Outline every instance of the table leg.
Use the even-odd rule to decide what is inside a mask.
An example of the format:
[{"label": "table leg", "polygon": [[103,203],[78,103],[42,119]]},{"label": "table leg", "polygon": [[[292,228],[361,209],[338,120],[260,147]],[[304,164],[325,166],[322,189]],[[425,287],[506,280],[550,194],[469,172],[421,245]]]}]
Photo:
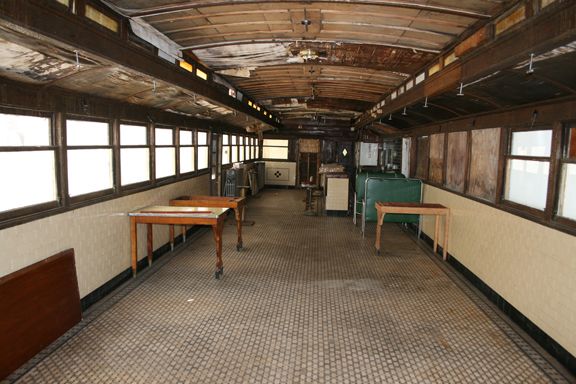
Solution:
[{"label": "table leg", "polygon": [[170,224],[172,225],[169,225],[169,229],[170,243],[171,251],[175,250],[174,249],[174,238],[175,236],[174,225]]},{"label": "table leg", "polygon": [[130,225],[131,247],[131,265],[133,277],[137,276],[136,275],[137,269],[137,227],[136,218],[134,217],[130,217]]},{"label": "table leg", "polygon": [[182,225],[181,228],[181,232],[183,240],[184,243],[186,241],[186,237],[187,227],[186,225]]},{"label": "table leg", "polygon": [[383,224],[385,213],[378,211],[377,213],[376,234],[375,247],[377,251],[377,254],[380,255],[381,237],[381,228]]},{"label": "table leg", "polygon": [[147,224],[147,252],[148,266],[152,266],[153,246],[153,229],[152,224]]},{"label": "table leg", "polygon": [[434,240],[433,238],[433,248],[434,254],[436,254],[438,246],[439,228],[439,220],[440,218],[438,214],[436,214],[435,217]]},{"label": "table leg", "polygon": [[449,212],[447,212],[444,217],[444,223],[445,223],[444,227],[445,233],[444,233],[443,254],[443,258],[446,262],[448,252],[447,254],[449,236],[450,220],[449,216]]},{"label": "table leg", "polygon": [[243,248],[242,235],[242,227],[243,215],[244,207],[238,207],[234,209],[236,222],[237,232],[237,244],[236,248],[238,252],[239,251]]},{"label": "table leg", "polygon": [[223,220],[219,220],[215,225],[212,225],[212,227],[215,243],[216,241],[216,252],[217,260],[216,265],[215,278],[218,279],[223,275],[222,247],[222,238],[223,224]]}]

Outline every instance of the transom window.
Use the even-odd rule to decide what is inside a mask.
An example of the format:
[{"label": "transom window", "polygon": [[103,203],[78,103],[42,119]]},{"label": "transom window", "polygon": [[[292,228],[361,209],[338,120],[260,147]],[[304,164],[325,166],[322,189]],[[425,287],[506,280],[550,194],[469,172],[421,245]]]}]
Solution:
[{"label": "transom window", "polygon": [[281,139],[264,139],[263,146],[263,157],[267,159],[271,159],[288,160],[288,149],[289,141]]}]

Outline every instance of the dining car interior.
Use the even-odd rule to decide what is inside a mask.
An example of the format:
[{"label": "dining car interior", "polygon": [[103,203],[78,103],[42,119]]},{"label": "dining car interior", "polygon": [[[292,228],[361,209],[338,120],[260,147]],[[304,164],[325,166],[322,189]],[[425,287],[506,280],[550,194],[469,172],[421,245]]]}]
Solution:
[{"label": "dining car interior", "polygon": [[576,383],[576,0],[4,0],[0,2],[0,383],[391,383]]}]

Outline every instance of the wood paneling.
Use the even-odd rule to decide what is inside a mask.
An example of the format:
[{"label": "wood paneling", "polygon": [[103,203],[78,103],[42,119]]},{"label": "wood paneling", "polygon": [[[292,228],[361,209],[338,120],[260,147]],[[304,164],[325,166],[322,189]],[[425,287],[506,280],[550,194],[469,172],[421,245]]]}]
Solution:
[{"label": "wood paneling", "polygon": [[500,128],[490,128],[492,129],[473,130],[471,133],[471,145],[470,168],[468,194],[489,201],[494,202],[496,197],[498,174],[498,168],[500,141]]},{"label": "wood paneling", "polygon": [[0,379],[4,378],[63,334],[81,320],[81,312],[79,292],[76,274],[73,249],[69,249],[16,272],[0,278]]},{"label": "wood paneling", "polygon": [[426,179],[428,175],[428,170],[429,148],[429,136],[424,136],[417,139],[417,148],[416,171],[416,177],[419,178]]},{"label": "wood paneling", "polygon": [[444,146],[445,134],[434,134],[430,136],[430,149],[429,172],[429,180],[437,184],[442,184],[443,180],[444,156]]},{"label": "wood paneling", "polygon": [[467,159],[467,142],[468,132],[465,131],[461,132],[452,132],[448,134],[447,155],[447,164],[446,187],[457,192],[463,192],[465,186]]}]

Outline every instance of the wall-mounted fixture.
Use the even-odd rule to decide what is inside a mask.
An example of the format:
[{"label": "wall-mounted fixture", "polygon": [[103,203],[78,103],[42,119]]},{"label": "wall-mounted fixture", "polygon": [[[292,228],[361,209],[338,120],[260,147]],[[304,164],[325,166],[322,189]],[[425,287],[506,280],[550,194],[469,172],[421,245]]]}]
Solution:
[{"label": "wall-mounted fixture", "polygon": [[534,73],[533,63],[534,55],[532,52],[530,55],[529,67],[526,72],[526,74],[530,74]]},{"label": "wall-mounted fixture", "polygon": [[464,96],[463,89],[463,84],[462,82],[460,83],[459,92],[458,91],[457,96]]}]

